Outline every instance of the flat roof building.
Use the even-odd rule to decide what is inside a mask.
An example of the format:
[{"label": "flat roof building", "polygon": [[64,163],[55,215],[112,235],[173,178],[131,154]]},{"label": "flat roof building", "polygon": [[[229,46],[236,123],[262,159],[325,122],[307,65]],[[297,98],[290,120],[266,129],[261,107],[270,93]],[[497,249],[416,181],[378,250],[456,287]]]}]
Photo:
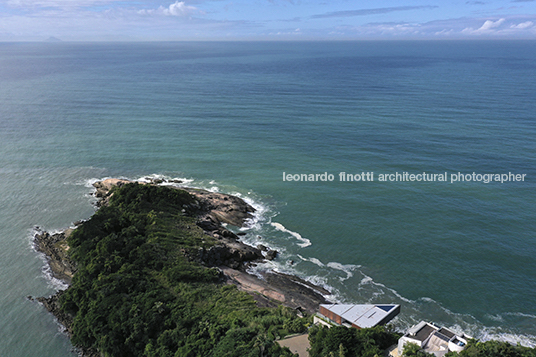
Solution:
[{"label": "flat roof building", "polygon": [[357,328],[368,328],[380,325],[384,325],[400,313],[400,305],[392,304],[380,304],[372,305],[368,304],[364,305],[346,304],[320,304],[319,315],[320,317],[328,320],[331,324]]},{"label": "flat roof building", "polygon": [[450,351],[459,352],[466,347],[467,341],[470,337],[463,334],[457,334],[443,327],[440,327],[432,323],[423,321],[409,329],[405,335],[398,340],[398,354],[402,355],[404,346],[408,343],[415,343],[425,351],[439,357],[443,356]]}]

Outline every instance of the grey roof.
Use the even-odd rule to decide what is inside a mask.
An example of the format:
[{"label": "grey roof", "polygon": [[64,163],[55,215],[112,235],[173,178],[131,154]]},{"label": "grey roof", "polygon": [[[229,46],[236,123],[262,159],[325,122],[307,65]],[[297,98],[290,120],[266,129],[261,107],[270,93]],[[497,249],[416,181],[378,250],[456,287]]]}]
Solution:
[{"label": "grey roof", "polygon": [[422,341],[426,340],[430,335],[434,334],[443,340],[448,341],[456,335],[453,332],[445,328],[432,325],[422,321],[417,325],[408,330],[408,335],[412,338]]},{"label": "grey roof", "polygon": [[438,332],[441,333],[450,339],[455,336],[455,333],[443,327],[441,328],[440,328]]},{"label": "grey roof", "polygon": [[428,325],[424,325],[416,334],[412,336],[414,338],[420,341],[425,341],[431,334],[437,330],[437,329],[432,326]]},{"label": "grey roof", "polygon": [[385,304],[377,305],[361,305],[339,304],[324,304],[319,306],[321,306],[341,317],[343,319],[362,328],[374,327],[374,326],[388,322],[398,314],[400,305],[391,304],[383,305]]}]

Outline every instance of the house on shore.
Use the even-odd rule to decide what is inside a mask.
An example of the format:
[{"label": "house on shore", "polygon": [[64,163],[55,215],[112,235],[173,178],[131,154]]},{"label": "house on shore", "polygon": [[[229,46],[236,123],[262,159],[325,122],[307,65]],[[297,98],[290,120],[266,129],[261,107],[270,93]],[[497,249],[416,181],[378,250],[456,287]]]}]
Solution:
[{"label": "house on shore", "polygon": [[414,343],[421,347],[426,352],[434,355],[440,357],[451,351],[456,352],[462,351],[467,346],[467,340],[472,338],[463,334],[457,334],[446,328],[435,325],[435,324],[423,321],[409,329],[405,335],[398,340],[398,355],[401,356],[403,351],[404,346],[408,343]]},{"label": "house on shore", "polygon": [[328,326],[341,326],[352,327],[360,329],[373,327],[379,325],[383,325],[387,323],[400,313],[400,305],[393,304],[361,305],[339,304],[321,304],[318,312],[314,317],[314,323],[319,323]]}]

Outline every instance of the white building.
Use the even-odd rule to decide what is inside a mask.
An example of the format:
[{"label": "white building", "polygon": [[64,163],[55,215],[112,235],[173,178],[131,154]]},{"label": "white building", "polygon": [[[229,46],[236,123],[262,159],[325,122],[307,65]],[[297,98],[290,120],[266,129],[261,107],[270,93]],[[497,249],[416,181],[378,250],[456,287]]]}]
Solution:
[{"label": "white building", "polygon": [[433,354],[438,357],[443,357],[448,351],[458,352],[463,350],[467,344],[467,339],[471,338],[463,334],[457,334],[443,327],[440,327],[432,323],[423,321],[409,329],[405,335],[398,340],[398,355],[402,355],[404,345],[408,343],[414,343],[421,347],[425,352]]}]

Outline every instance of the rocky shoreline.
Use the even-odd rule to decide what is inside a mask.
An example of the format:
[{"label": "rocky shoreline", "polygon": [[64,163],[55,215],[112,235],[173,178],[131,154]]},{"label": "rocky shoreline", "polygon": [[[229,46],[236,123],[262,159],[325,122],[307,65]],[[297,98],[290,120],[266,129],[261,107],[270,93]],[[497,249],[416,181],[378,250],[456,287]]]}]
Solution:
[{"label": "rocky shoreline", "polygon": [[[227,284],[235,284],[239,290],[245,291],[253,296],[259,307],[275,307],[281,304],[311,314],[316,312],[319,304],[328,302],[324,296],[330,293],[324,289],[314,285],[295,276],[268,271],[262,273],[262,279],[247,273],[246,269],[252,264],[275,259],[277,255],[276,251],[264,246],[252,247],[240,241],[238,236],[223,226],[224,223],[239,227],[243,227],[248,218],[252,218],[255,209],[241,199],[235,196],[198,189],[179,187],[196,197],[195,207],[199,213],[197,217],[197,226],[203,229],[204,233],[215,238],[217,243],[209,249],[200,248],[197,253],[185,252],[188,258],[207,266],[218,267],[222,272]],[[62,232],[54,234],[38,231],[34,237],[36,249],[45,254],[53,276],[69,285],[76,271],[76,264],[69,257],[67,239],[73,229],[68,229]],[[63,313],[59,306],[59,298],[64,291],[60,291],[53,296],[34,298],[52,313],[65,328],[66,332],[71,335],[72,316]],[[116,179],[108,179],[94,184],[96,190],[95,195],[98,199],[96,204],[99,208],[108,204],[113,187],[125,185],[131,181]],[[83,356],[100,356],[96,351],[82,351]],[[166,183],[159,180],[150,184]]]}]

